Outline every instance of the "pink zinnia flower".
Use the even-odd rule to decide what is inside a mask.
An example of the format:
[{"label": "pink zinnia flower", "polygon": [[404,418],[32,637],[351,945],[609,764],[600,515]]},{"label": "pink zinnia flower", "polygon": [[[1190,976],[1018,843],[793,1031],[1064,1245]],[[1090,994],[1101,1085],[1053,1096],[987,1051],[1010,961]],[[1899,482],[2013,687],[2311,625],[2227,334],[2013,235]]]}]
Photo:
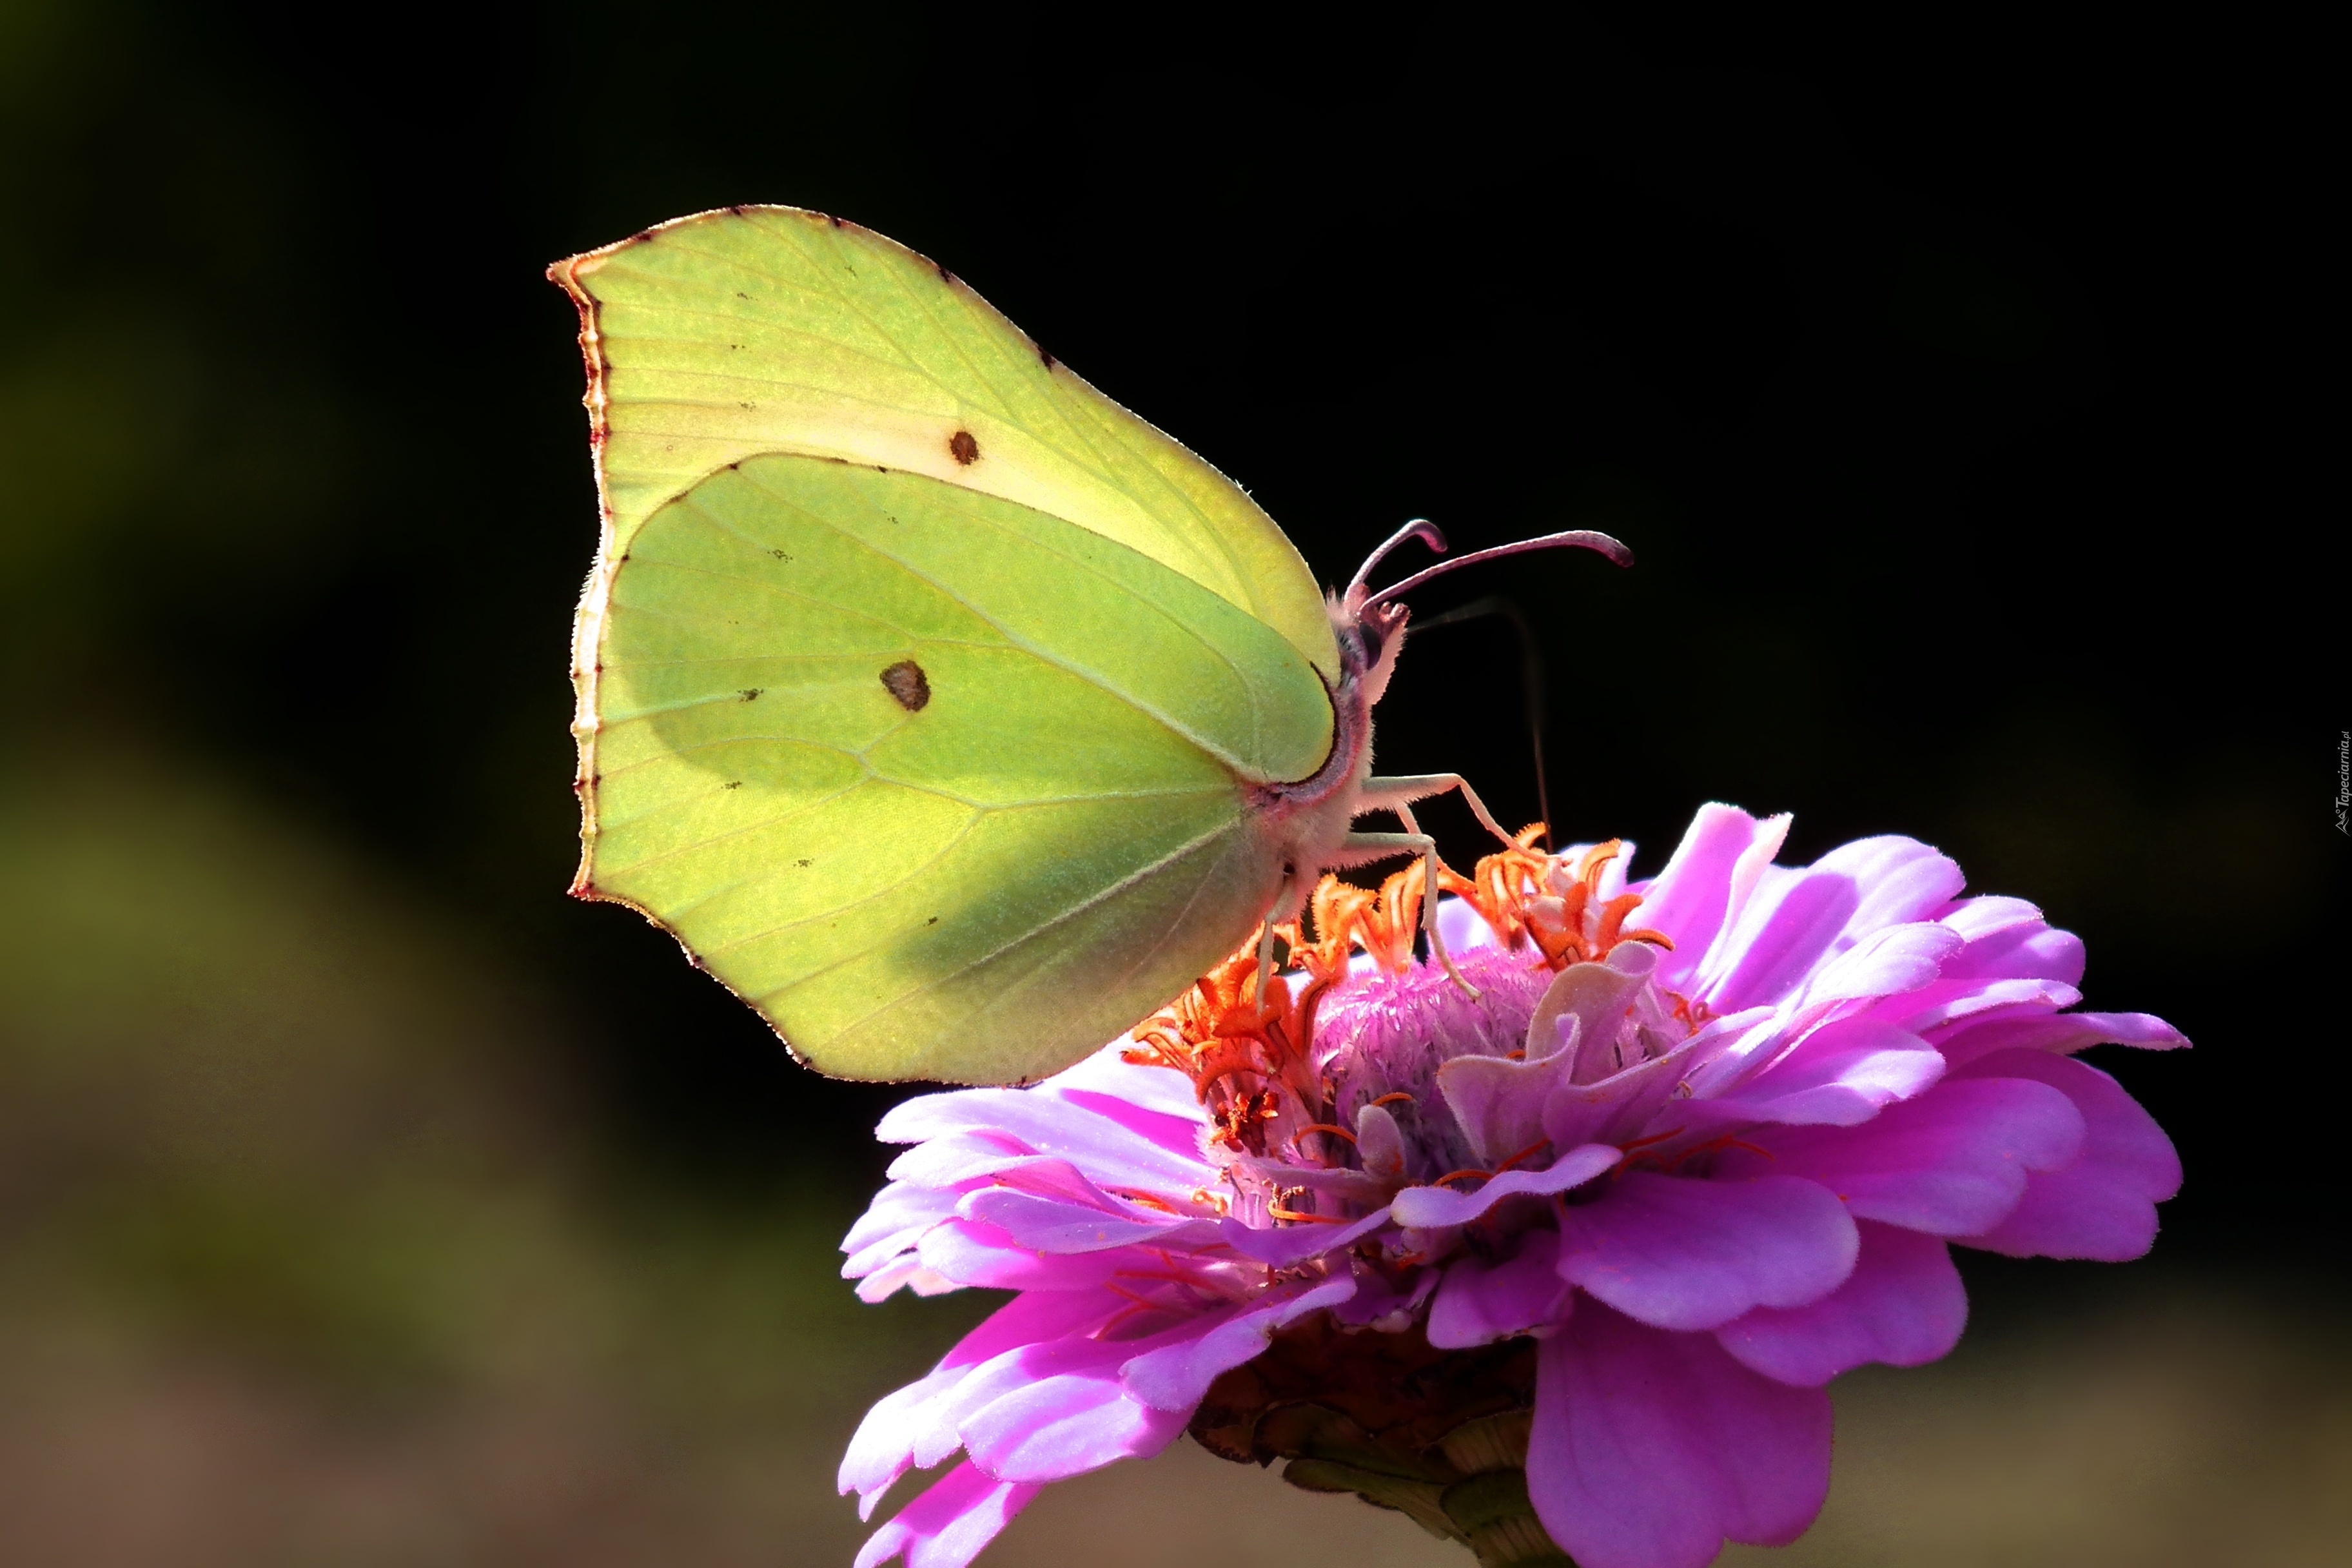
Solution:
[{"label": "pink zinnia flower", "polygon": [[1256,1005],[1255,955],[1239,954],[1137,1036],[1034,1088],[929,1094],[893,1110],[878,1135],[913,1145],[844,1245],[864,1298],[981,1286],[1020,1291],[919,1381],[880,1401],[853,1439],[839,1479],[870,1510],[908,1469],[964,1458],[868,1540],[856,1567],[961,1568],[1045,1483],[1162,1448],[1186,1430],[1230,1458],[1289,1459],[1288,1479],[1395,1507],[1497,1563],[1571,1558],[1585,1568],[1698,1568],[1726,1541],[1787,1543],[1815,1518],[1829,1482],[1831,1378],[1867,1361],[1918,1365],[1953,1348],[1967,1309],[1948,1242],[2022,1256],[2125,1260],[2146,1252],[2180,1171],[2168,1138],[2111,1078],[2073,1058],[2089,1045],[2184,1046],[2153,1016],[2076,1012],[2083,945],[2018,899],[1963,897],[1958,866],[1929,847],[1892,836],[1853,842],[1805,868],[1772,865],[1788,823],[1710,805],[1654,879],[1625,884],[1621,846],[1490,856],[1437,914],[1475,996],[1412,954],[1419,868],[1372,893],[1328,881],[1314,900],[1315,942],[1288,931],[1295,964]]}]

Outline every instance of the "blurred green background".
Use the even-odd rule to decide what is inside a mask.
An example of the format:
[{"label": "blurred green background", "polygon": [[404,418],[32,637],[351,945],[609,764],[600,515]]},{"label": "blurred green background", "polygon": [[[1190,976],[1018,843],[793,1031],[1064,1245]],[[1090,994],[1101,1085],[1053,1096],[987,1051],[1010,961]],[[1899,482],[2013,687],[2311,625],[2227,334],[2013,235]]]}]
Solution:
[{"label": "blurred green background", "polygon": [[[830,1477],[864,1404],[927,1364],[985,1302],[855,1303],[831,1250],[886,1163],[866,1132],[894,1095],[799,1073],[759,1025],[625,910],[572,904],[566,637],[595,531],[572,315],[542,266],[686,210],[776,200],[850,216],[950,264],[1067,362],[1250,484],[1330,580],[1406,515],[1434,515],[1466,547],[1563,525],[1612,528],[1643,556],[1633,574],[1547,559],[1427,595],[1423,614],[1498,589],[1526,606],[1547,653],[1547,758],[1562,834],[1665,845],[1704,798],[1797,812],[1801,856],[1863,832],[1911,831],[1956,853],[1980,889],[2029,895],[2090,941],[2092,1005],[2165,1013],[2200,1049],[2108,1065],[2176,1131],[2190,1175],[2153,1259],[2129,1267],[1976,1267],[1970,1339],[1938,1368],[1848,1379],[1831,1509],[1790,1564],[2334,1564],[2352,1534],[2352,1400],[2327,1073],[2341,1052],[2346,847],[2333,823],[2342,623],[2305,471],[2324,406],[2305,394],[2315,329],[2316,54],[2290,38],[1946,25],[1740,33],[1584,12],[1509,29],[1465,15],[1288,38],[1254,22],[671,3],[308,13],[98,0],[0,0],[0,1563],[49,1565],[845,1563],[861,1531]],[[993,1550],[997,1563],[1439,1563],[1452,1559],[1402,1521],[1180,1450],[1054,1491]],[[1535,815],[1513,646],[1490,622],[1423,639],[1381,710],[1387,764],[1463,768],[1507,816]]]}]

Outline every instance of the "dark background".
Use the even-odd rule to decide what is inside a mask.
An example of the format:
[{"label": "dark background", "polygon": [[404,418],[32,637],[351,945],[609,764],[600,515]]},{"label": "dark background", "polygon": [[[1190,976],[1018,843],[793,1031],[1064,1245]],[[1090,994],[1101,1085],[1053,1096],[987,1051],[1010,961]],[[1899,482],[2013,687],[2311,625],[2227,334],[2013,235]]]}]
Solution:
[{"label": "dark background", "polygon": [[[1636,838],[1652,872],[1702,800],[1796,812],[1792,860],[1865,833],[1908,832],[1952,852],[1979,890],[2025,895],[2088,941],[2090,1005],[2163,1014],[2198,1050],[2105,1060],[2176,1135],[2189,1170],[2151,1273],[2314,1281],[2336,1262],[2333,1124],[2317,1092],[2339,1051],[2347,842],[2336,827],[2341,503],[2318,479],[2336,321],[2321,301],[2321,103],[2313,42],[2134,19],[2127,32],[1949,14],[1879,30],[1577,15],[1532,28],[1454,15],[1290,37],[1249,20],[1020,20],[973,11],[677,4],[321,13],[5,0],[0,15],[0,780],[19,931],[20,1108],[0,1116],[0,1208],[77,1258],[93,1219],[213,1189],[194,1261],[69,1268],[270,1367],[290,1335],[373,1388],[386,1364],[364,1282],[318,1294],[291,1256],[353,1223],[332,1205],[253,1227],[242,1208],[373,1171],[498,1171],[502,1192],[559,1168],[574,1223],[623,1276],[684,1229],[755,1252],[774,1216],[848,1214],[884,1163],[866,1130],[896,1093],[821,1081],[635,916],[562,898],[574,854],[565,644],[596,531],[572,312],[542,268],[666,217],[732,202],[787,202],[853,217],[951,267],[1068,364],[1245,483],[1333,583],[1404,518],[1432,516],[1463,550],[1569,526],[1609,529],[1638,552],[1633,572],[1560,554],[1464,574],[1416,595],[1421,615],[1503,592],[1537,628],[1548,673],[1545,751],[1560,837]],[[1385,771],[1463,771],[1507,819],[1536,815],[1516,645],[1490,620],[1417,640],[1380,713]],[[187,1067],[185,1018],[250,991],[291,1054],[200,1075],[230,1099],[163,1095],[210,1154],[173,1166],[130,1106]],[[427,1083],[394,1016],[467,1000]],[[1979,1271],[1989,1298],[2066,1300],[2081,1268]],[[283,1157],[253,1152],[332,1102],[369,1128]],[[382,1079],[287,1066],[370,1027]],[[395,966],[362,986],[303,944],[331,927],[350,964]],[[1465,812],[1428,813],[1457,863],[1480,852]],[[271,1100],[282,1074],[326,1073],[318,1101]],[[98,1006],[112,1067],[77,1078]]]}]

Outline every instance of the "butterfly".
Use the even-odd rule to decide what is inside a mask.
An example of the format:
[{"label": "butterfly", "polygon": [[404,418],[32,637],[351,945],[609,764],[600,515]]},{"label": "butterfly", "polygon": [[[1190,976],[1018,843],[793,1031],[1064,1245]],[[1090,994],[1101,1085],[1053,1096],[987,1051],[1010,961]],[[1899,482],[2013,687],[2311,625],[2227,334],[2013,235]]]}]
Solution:
[{"label": "butterfly", "polygon": [[[573,894],[635,907],[768,1020],[797,1059],[838,1078],[1013,1084],[1052,1074],[1127,1031],[1270,923],[1292,917],[1326,871],[1433,850],[1410,804],[1457,789],[1488,831],[1508,837],[1457,775],[1371,776],[1372,716],[1404,637],[1403,594],[1436,572],[1517,550],[1575,544],[1631,561],[1607,535],[1569,531],[1454,559],[1375,592],[1367,575],[1407,539],[1446,548],[1429,522],[1407,523],[1328,598],[1285,533],[1237,484],[1062,365],[945,268],[858,225],[789,206],[738,206],[675,220],[548,269],[578,305],[603,530],[575,621],[573,671],[583,853]],[[1403,832],[1355,831],[1370,811],[1394,813]]]}]

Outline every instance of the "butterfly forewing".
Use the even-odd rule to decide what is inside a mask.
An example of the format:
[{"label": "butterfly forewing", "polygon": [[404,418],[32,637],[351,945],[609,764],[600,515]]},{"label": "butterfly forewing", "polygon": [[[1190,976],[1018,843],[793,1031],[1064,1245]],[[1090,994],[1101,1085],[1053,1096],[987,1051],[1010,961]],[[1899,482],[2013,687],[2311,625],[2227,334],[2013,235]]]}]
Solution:
[{"label": "butterfly forewing", "polygon": [[795,208],[750,206],[682,219],[551,269],[581,304],[609,525],[608,561],[627,549],[635,530],[653,510],[728,463],[759,453],[799,452],[883,466],[1014,500],[1120,542],[1205,587],[1275,629],[1328,679],[1338,675],[1337,653],[1318,591],[1294,547],[1250,497],[1187,448],[1094,390],[942,268],[869,230]]}]

